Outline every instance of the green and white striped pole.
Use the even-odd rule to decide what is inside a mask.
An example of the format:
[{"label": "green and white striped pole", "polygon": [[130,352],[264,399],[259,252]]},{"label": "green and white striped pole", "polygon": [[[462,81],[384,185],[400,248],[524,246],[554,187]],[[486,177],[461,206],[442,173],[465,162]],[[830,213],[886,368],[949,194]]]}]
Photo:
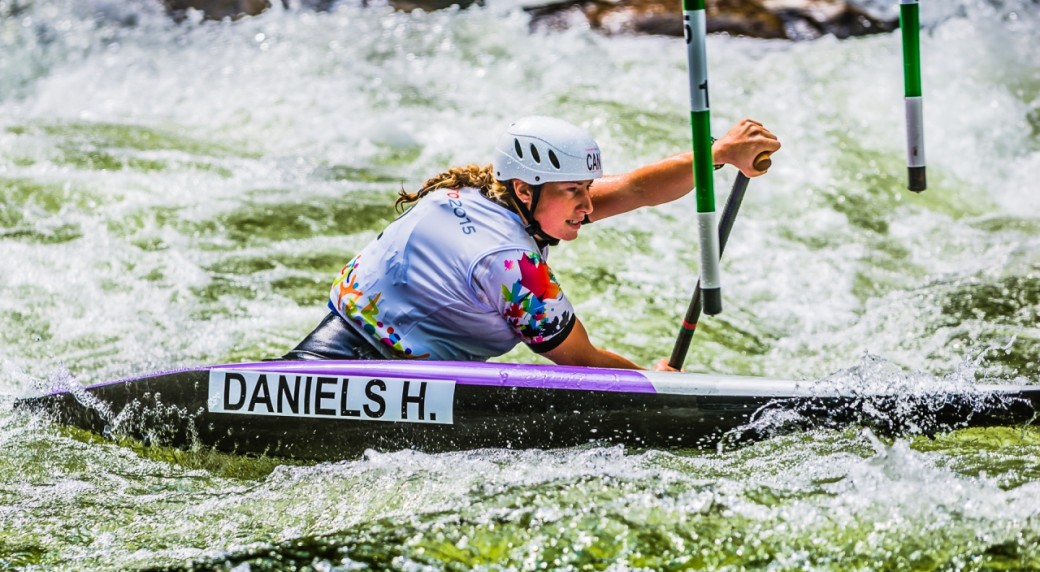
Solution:
[{"label": "green and white striped pole", "polygon": [[920,21],[918,0],[900,0],[900,26],[902,38],[907,138],[908,187],[911,191],[920,192],[926,189],[926,178],[923,121],[923,106],[920,51]]},{"label": "green and white striped pole", "polygon": [[704,313],[712,316],[722,312],[720,269],[719,265],[720,253],[716,223],[715,201],[713,181],[714,169],[711,147],[710,118],[708,88],[706,46],[706,17],[704,0],[683,0],[684,33],[687,46],[691,111],[691,122],[694,162],[693,166],[697,209],[697,221],[700,249],[701,276],[700,281]]}]

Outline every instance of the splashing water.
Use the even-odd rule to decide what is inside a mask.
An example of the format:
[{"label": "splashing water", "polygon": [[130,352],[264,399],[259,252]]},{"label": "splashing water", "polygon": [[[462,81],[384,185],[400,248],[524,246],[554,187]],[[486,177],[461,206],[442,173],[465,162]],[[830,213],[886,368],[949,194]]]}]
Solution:
[{"label": "splashing water", "polygon": [[[280,355],[320,320],[329,283],[346,260],[393,218],[393,196],[452,164],[488,163],[495,133],[516,116],[554,114],[586,126],[601,143],[606,171],[620,172],[689,147],[685,54],[678,38],[602,36],[585,28],[533,33],[519,3],[493,0],[483,7],[405,13],[343,1],[327,13],[280,7],[242,22],[170,22],[152,1],[0,0],[0,439],[0,568],[96,570],[156,567],[283,569],[291,564],[319,569],[933,569],[1040,568],[1040,434],[1032,427],[973,429],[927,436],[885,436],[859,425],[782,431],[764,442],[716,451],[636,451],[594,446],[554,451],[479,451],[434,455],[402,451],[313,466],[105,440],[11,409],[12,400],[62,384],[89,383],[156,370]],[[724,314],[702,322],[687,363],[690,370],[806,379],[861,388],[894,387],[909,394],[988,381],[1038,382],[1040,281],[1040,18],[1035,1],[923,3],[922,41],[929,190],[918,196],[906,191],[899,34],[793,43],[715,36],[709,38],[714,133],[749,115],[768,125],[785,144],[768,175],[753,180],[723,260]],[[587,226],[578,241],[554,249],[551,263],[596,342],[647,364],[667,354],[697,275],[692,196],[678,202]],[[735,174],[719,171],[720,204]],[[519,349],[504,361],[540,361]]]}]

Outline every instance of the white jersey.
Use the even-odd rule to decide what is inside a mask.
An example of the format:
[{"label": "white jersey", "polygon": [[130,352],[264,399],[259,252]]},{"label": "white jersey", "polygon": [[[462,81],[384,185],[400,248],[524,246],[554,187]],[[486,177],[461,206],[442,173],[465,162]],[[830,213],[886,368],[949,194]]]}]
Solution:
[{"label": "white jersey", "polygon": [[522,341],[541,354],[554,348],[569,334],[576,320],[573,309],[546,262],[547,249],[541,251],[526,231],[518,215],[485,197],[474,188],[436,190],[427,195],[391,224],[346,265],[330,291],[330,307],[370,337],[387,357],[447,360],[483,361],[506,352]]}]

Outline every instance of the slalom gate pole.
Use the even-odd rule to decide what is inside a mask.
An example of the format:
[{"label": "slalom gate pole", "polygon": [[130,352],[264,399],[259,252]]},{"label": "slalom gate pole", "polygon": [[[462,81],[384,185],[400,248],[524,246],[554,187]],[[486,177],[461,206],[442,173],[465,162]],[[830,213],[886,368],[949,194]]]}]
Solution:
[{"label": "slalom gate pole", "polygon": [[711,147],[710,118],[708,88],[706,46],[706,23],[705,0],[683,0],[684,30],[688,59],[692,140],[697,220],[700,249],[700,283],[703,293],[704,312],[711,316],[722,312],[721,283],[719,264],[720,252],[716,227],[715,199],[713,182],[714,166]]},{"label": "slalom gate pole", "polygon": [[907,138],[908,189],[915,192],[923,191],[927,188],[925,162],[923,119],[923,106],[920,52],[920,21],[918,0],[900,0],[900,25],[902,40],[905,106]]},{"label": "slalom gate pole", "polygon": [[[681,370],[684,363],[702,311],[702,288],[699,280],[694,291],[669,361],[669,366],[677,370]],[[748,177],[742,173],[738,173],[731,192],[724,207],[717,234],[720,259],[724,250],[749,183]],[[756,159],[754,164],[756,169],[763,171],[769,168],[771,164],[768,152],[763,152]]]}]

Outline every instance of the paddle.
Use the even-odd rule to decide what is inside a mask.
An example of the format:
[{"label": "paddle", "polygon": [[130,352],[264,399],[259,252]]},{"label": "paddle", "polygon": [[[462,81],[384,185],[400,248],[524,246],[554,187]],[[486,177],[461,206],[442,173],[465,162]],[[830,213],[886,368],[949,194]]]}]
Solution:
[{"label": "paddle", "polygon": [[[700,280],[698,280],[669,361],[669,366],[677,370],[681,370],[693,338],[702,309],[702,292]],[[735,219],[741,204],[749,182],[748,177],[741,172],[737,175],[731,192],[724,207],[718,230],[719,258],[721,258]],[[771,161],[769,152],[763,152],[756,157],[754,164],[755,168],[761,171],[767,170],[771,165]]]},{"label": "paddle", "polygon": [[926,177],[923,122],[923,103],[921,73],[919,28],[920,24],[918,0],[900,0],[900,23],[903,53],[905,107],[907,138],[908,190],[919,192],[926,190]]}]

